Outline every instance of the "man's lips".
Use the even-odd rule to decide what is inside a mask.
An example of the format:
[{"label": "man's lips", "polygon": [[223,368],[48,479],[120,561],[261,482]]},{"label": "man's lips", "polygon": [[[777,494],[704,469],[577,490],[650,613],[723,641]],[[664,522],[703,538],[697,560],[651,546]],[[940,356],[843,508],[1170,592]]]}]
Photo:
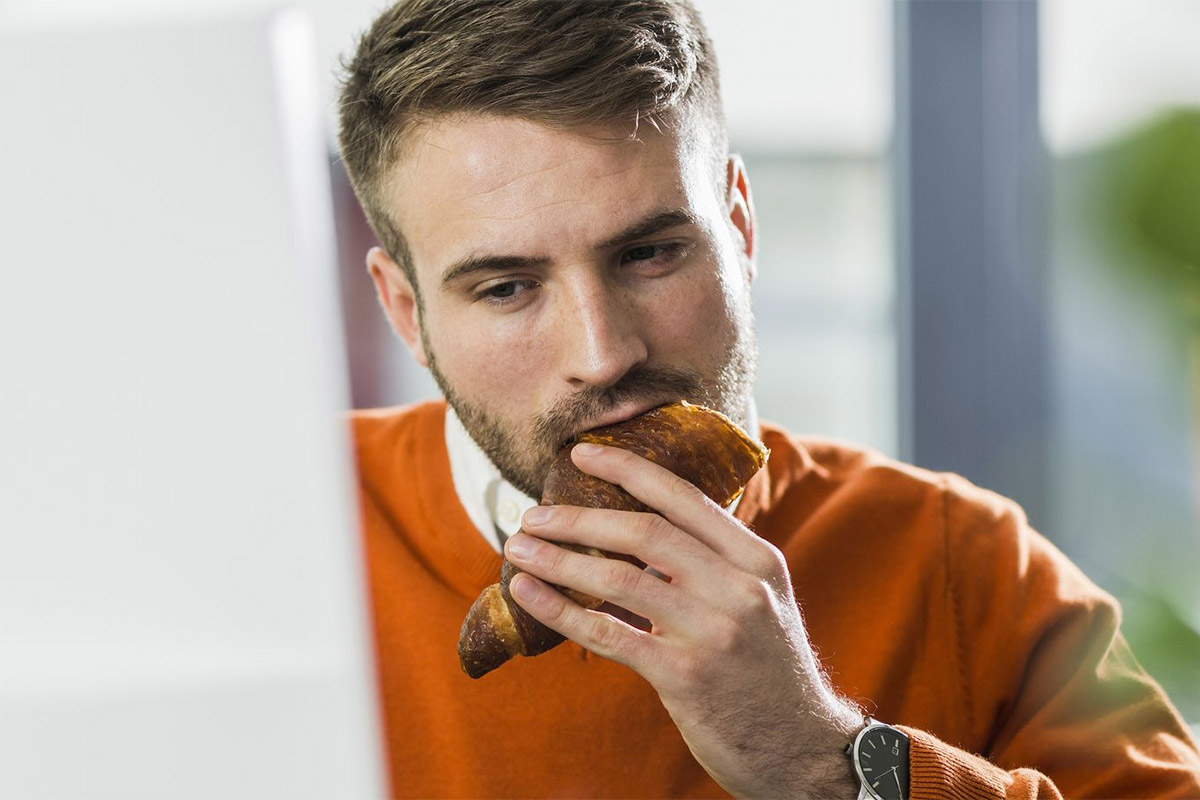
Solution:
[{"label": "man's lips", "polygon": [[552,450],[557,452],[564,448],[575,444],[583,434],[590,431],[630,420],[661,406],[677,401],[677,397],[669,396],[621,403],[604,413],[592,419],[577,423],[572,433],[563,436]]},{"label": "man's lips", "polygon": [[587,431],[626,421],[672,401],[659,399],[657,400],[623,404],[594,420],[576,434],[575,439],[580,434]]}]

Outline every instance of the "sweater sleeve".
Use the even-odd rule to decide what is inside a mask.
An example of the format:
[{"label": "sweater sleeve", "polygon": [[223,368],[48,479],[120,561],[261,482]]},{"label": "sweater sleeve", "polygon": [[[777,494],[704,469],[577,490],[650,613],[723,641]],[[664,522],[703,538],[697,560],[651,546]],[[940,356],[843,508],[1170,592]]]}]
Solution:
[{"label": "sweater sleeve", "polygon": [[1028,525],[1019,506],[949,476],[944,491],[945,544],[949,558],[949,598],[956,622],[957,686],[953,688],[963,713],[963,739],[953,745],[920,730],[905,729],[910,736],[910,794],[916,800],[923,798],[1200,797],[1200,753],[1194,739],[1160,688],[1137,663],[1119,630],[1120,612],[1116,602],[1087,579],[1067,558]]}]

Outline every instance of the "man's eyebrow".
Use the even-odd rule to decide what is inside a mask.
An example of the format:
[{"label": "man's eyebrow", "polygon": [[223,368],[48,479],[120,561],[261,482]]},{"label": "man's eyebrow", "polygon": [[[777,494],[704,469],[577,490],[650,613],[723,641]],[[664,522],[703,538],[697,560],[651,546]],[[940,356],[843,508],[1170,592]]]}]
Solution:
[{"label": "man's eyebrow", "polygon": [[609,250],[631,241],[652,235],[673,227],[684,225],[700,226],[700,219],[689,210],[684,208],[679,208],[659,212],[634,223],[616,235],[606,240],[597,247],[601,250]]},{"label": "man's eyebrow", "polygon": [[550,260],[543,257],[479,255],[466,257],[452,264],[443,274],[440,285],[444,289],[464,276],[472,273],[501,271],[545,266]]},{"label": "man's eyebrow", "polygon": [[[440,281],[443,290],[466,275],[481,272],[492,272],[543,267],[549,263],[549,258],[528,256],[476,255],[458,260],[445,270]],[[685,225],[700,226],[700,219],[688,209],[679,208],[656,213],[636,222],[598,245],[596,250],[610,250],[632,241],[655,234],[673,227]]]}]

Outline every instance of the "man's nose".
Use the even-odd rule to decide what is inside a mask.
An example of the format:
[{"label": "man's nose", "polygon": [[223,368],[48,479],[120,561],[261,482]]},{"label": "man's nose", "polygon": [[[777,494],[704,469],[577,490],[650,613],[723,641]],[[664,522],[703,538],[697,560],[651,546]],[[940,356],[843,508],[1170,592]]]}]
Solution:
[{"label": "man's nose", "polygon": [[563,321],[568,331],[566,359],[567,379],[575,388],[612,386],[628,372],[646,361],[649,353],[639,313],[625,293],[611,286],[592,286],[576,294],[577,300],[567,310],[567,318]]}]

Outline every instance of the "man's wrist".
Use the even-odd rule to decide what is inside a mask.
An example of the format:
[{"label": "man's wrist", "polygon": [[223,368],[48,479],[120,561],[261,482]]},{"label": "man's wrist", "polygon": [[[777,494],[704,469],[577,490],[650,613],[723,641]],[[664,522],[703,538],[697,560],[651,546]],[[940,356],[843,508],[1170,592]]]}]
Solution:
[{"label": "man's wrist", "polygon": [[[821,734],[810,745],[806,757],[800,786],[794,796],[806,798],[845,798],[853,800],[858,796],[859,784],[851,762],[845,754],[845,748],[865,725],[867,718],[860,709],[847,701],[833,696],[826,705]],[[819,746],[810,747],[819,740]]]}]

